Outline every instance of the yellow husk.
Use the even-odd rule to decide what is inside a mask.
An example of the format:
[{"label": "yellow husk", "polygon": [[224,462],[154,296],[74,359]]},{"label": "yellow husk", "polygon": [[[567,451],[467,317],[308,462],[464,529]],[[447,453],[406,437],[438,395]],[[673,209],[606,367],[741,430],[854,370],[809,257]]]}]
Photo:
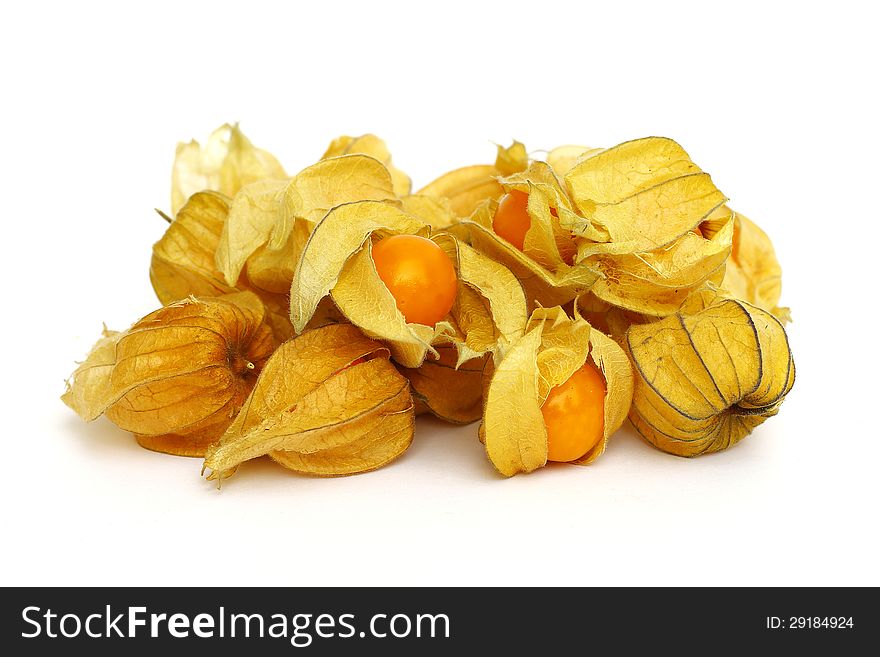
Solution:
[{"label": "yellow husk", "polygon": [[[312,330],[282,344],[269,360],[242,410],[216,446],[206,454],[205,467],[211,470],[209,479],[227,478],[242,462],[267,454],[285,467],[302,473],[323,476],[354,474],[378,468],[401,455],[411,443],[414,429],[414,411],[408,381],[388,362],[388,352],[378,343],[367,338],[352,325],[338,324]],[[366,362],[355,362],[366,357]]]},{"label": "yellow husk", "polygon": [[399,197],[403,197],[409,194],[411,190],[411,179],[402,171],[393,165],[391,155],[384,141],[373,134],[366,134],[358,137],[344,136],[339,137],[330,144],[321,159],[326,159],[343,155],[362,154],[370,156],[381,162],[388,170],[393,181],[394,193]]},{"label": "yellow husk", "polygon": [[602,151],[604,149],[573,145],[564,145],[553,149],[546,155],[546,163],[551,166],[557,175],[563,176],[571,169],[582,159]]},{"label": "yellow husk", "polygon": [[262,179],[282,179],[286,177],[284,169],[273,155],[254,146],[236,125],[225,124],[212,133],[203,147],[196,141],[178,144],[172,171],[171,213],[175,216],[193,193],[209,190],[217,191],[231,198],[244,186]]},{"label": "yellow husk", "polygon": [[135,434],[140,444],[151,449],[179,455],[198,456],[225,431],[244,401],[275,344],[271,332],[264,322],[264,308],[259,299],[249,291],[219,297],[191,298],[160,309],[141,319],[125,332],[113,333],[106,331],[86,360],[75,372],[62,400],[88,422],[103,414],[120,427]]},{"label": "yellow husk", "polygon": [[597,253],[626,253],[648,251],[662,248],[695,227],[725,200],[724,196],[716,189],[708,175],[702,172],[678,144],[666,138],[651,137],[623,143],[583,158],[564,175],[565,184],[578,214],[560,216],[561,225],[588,241],[581,243],[578,260]]},{"label": "yellow husk", "polygon": [[589,360],[599,368],[606,380],[603,441],[574,463],[584,465],[592,462],[604,452],[608,439],[620,426],[626,418],[632,396],[632,374],[627,356],[614,341],[591,328],[582,317],[569,318],[560,307],[546,309],[538,309],[532,314],[524,337],[512,346],[496,368],[488,388],[481,432],[489,459],[502,475],[509,476],[522,472],[530,472],[545,465],[547,460],[547,437],[541,407],[552,388],[563,383]]},{"label": "yellow husk", "polygon": [[663,249],[639,253],[596,255],[583,260],[600,272],[601,277],[589,291],[598,298],[620,308],[652,316],[663,316],[676,312],[687,297],[708,281],[720,284],[730,252],[734,226],[733,218],[729,218],[709,240],[689,231]]},{"label": "yellow husk", "polygon": [[729,258],[722,286],[733,295],[775,315],[779,319],[784,322],[790,321],[790,312],[788,308],[778,306],[781,294],[782,282],[782,271],[772,243],[766,233],[753,222],[741,214],[733,212],[735,219],[733,238],[733,249]]},{"label": "yellow husk", "polygon": [[[526,316],[524,296],[516,278],[504,267],[486,258],[448,234],[430,235],[430,227],[417,218],[390,204],[372,201],[364,201],[339,206],[330,211],[313,231],[297,266],[291,288],[291,320],[296,331],[301,331],[311,319],[320,301],[329,294],[345,318],[362,329],[366,334],[387,344],[396,362],[405,367],[419,367],[429,352],[436,355],[435,344],[452,343],[458,351],[460,363],[490,352],[501,354],[508,345],[521,336]],[[406,322],[393,297],[379,277],[371,257],[372,241],[392,234],[416,234],[428,236],[447,252],[456,268],[460,285],[457,301],[449,316],[432,327]]]},{"label": "yellow husk", "polygon": [[[207,191],[193,194],[169,226],[162,238],[154,245],[150,268],[150,279],[157,296],[164,306],[191,296],[201,297],[222,295],[247,290],[252,291],[258,295],[266,308],[266,318],[279,342],[292,335],[287,298],[290,277],[279,294],[277,285],[272,287],[266,277],[260,277],[264,261],[258,252],[253,270],[256,280],[253,284],[244,274],[230,286],[216,267],[215,258],[230,208],[230,199],[218,193]],[[272,267],[277,276],[285,270]],[[267,288],[260,288],[261,282]]]},{"label": "yellow husk", "polygon": [[122,332],[108,330],[104,325],[101,337],[92,348],[86,358],[77,368],[66,382],[66,390],[60,399],[86,422],[91,422],[101,416],[105,409],[114,401],[114,393],[110,383],[110,374],[115,363],[116,345]]},{"label": "yellow husk", "polygon": [[741,300],[718,298],[714,301],[707,294],[689,299],[688,315],[676,314],[659,321],[631,326],[627,333],[625,343],[635,370],[635,390],[629,418],[643,438],[661,450],[680,456],[694,456],[725,449],[739,441],[770,416],[775,415],[794,381],[794,364],[783,325],[771,314]]},{"label": "yellow husk", "polygon": [[391,175],[382,163],[368,155],[354,154],[325,159],[306,168],[289,181],[261,181],[242,189],[233,200],[216,255],[217,269],[222,272],[227,283],[234,284],[251,257],[261,248],[271,251],[290,250],[283,256],[294,262],[299,256],[306,237],[315,224],[332,208],[345,203],[362,200],[396,201]]}]

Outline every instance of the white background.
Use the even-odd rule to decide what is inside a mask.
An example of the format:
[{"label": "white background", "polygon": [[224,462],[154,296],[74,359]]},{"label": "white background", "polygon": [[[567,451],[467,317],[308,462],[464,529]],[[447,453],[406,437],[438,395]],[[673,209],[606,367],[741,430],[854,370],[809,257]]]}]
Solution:
[{"label": "white background", "polygon": [[[877,345],[878,212],[877,43],[870,3],[644,3],[568,3],[544,1],[527,3],[180,3],[20,3],[5,5],[0,25],[2,240],[2,441],[0,575],[1,584],[313,584],[633,584],[877,585],[878,370]],[[373,474],[330,480],[303,478],[265,461],[249,464],[219,492],[199,476],[200,461],[149,453],[104,419],[86,426],[58,400],[65,378],[97,337],[103,322],[121,329],[157,306],[147,276],[150,248],[166,226],[152,208],[168,209],[170,168],[175,145],[235,119],[256,144],[272,150],[292,173],[317,159],[333,136],[371,131],[384,137],[417,186],[458,165],[492,161],[493,143],[517,138],[534,150],[571,142],[602,146],[653,133],[678,139],[740,210],[768,229],[786,271],[783,302],[794,310],[790,334],[799,377],[780,413],[729,452],[686,461],[654,451],[626,428],[617,434],[603,458],[590,467],[557,466],[506,481],[495,474],[476,439],[476,425],[458,429],[420,420],[414,446],[399,462]]]}]

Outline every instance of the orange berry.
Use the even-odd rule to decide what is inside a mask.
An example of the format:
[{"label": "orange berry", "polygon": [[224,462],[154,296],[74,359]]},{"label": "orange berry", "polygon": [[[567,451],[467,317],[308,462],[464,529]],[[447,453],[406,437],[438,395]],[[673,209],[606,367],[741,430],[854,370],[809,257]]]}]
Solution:
[{"label": "orange berry", "polygon": [[501,198],[493,219],[493,230],[498,235],[520,250],[522,250],[526,233],[531,225],[531,219],[527,211],[528,193],[513,189]]},{"label": "orange berry", "polygon": [[458,281],[453,262],[445,252],[431,240],[416,235],[395,235],[381,240],[372,246],[372,256],[379,276],[395,299],[398,308],[404,316],[407,322],[433,326],[448,315],[457,297]]},{"label": "orange berry", "polygon": [[597,368],[590,364],[585,364],[563,383],[553,388],[541,408],[548,436],[548,461],[567,462],[581,457],[602,440],[604,428],[604,408],[606,389],[604,378]]}]

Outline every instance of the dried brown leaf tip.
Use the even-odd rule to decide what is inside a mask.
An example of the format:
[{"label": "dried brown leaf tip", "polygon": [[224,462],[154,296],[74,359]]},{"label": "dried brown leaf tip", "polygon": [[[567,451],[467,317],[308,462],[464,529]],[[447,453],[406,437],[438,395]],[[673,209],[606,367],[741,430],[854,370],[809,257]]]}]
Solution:
[{"label": "dried brown leaf tip", "polygon": [[777,318],[765,311],[740,300],[721,298],[689,315],[677,314],[659,321],[630,327],[626,337],[626,347],[631,357],[636,375],[635,391],[630,419],[643,438],[659,449],[680,456],[695,456],[724,449],[738,442],[769,417],[775,415],[794,382],[795,369],[784,328]]},{"label": "dried brown leaf tip", "polygon": [[245,292],[209,298],[189,298],[162,308],[141,319],[126,331],[118,333],[106,331],[86,359],[73,374],[62,400],[88,422],[103,414],[121,428],[134,433],[139,443],[149,449],[183,456],[202,456],[209,445],[215,442],[232,422],[253,387],[262,368],[275,346],[271,331],[265,323],[263,305],[255,295]]},{"label": "dried brown leaf tip", "polygon": [[216,445],[206,455],[205,468],[210,470],[209,480],[229,477],[242,462],[265,455],[287,468],[301,473],[322,476],[349,475],[376,469],[399,457],[411,444],[414,431],[414,409],[408,381],[389,363],[387,350],[381,344],[366,337],[355,326],[340,324],[314,329],[281,345],[268,361],[241,412]]},{"label": "dried brown leaf tip", "polygon": [[506,476],[533,471],[550,461],[588,465],[604,452],[608,439],[625,421],[632,397],[633,381],[629,360],[623,351],[613,340],[596,330],[579,316],[571,318],[559,307],[548,309],[537,309],[531,316],[525,336],[516,342],[496,368],[489,384],[481,433],[489,459],[500,473]]}]

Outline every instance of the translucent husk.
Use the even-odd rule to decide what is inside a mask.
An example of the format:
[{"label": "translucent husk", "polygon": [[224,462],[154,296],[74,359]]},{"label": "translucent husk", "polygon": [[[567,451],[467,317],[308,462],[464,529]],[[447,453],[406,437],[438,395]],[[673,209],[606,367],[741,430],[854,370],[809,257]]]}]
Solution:
[{"label": "translucent husk", "polygon": [[250,291],[217,297],[190,298],[162,308],[141,319],[126,331],[117,333],[106,330],[87,358],[73,374],[62,400],[86,421],[91,421],[104,414],[119,427],[135,434],[140,444],[150,449],[179,455],[198,456],[225,431],[244,402],[275,345],[271,331],[264,321],[264,306]]},{"label": "translucent husk", "polygon": [[343,155],[362,154],[370,156],[381,162],[388,170],[392,178],[394,191],[397,196],[403,197],[409,194],[411,190],[411,180],[408,175],[393,165],[391,155],[384,141],[375,135],[371,134],[366,134],[358,137],[340,136],[331,142],[321,159],[326,159]]},{"label": "translucent husk", "polygon": [[288,469],[311,475],[332,476],[360,473],[378,468],[401,455],[411,443],[414,430],[414,415],[409,383],[389,362],[387,348],[366,337],[353,325],[339,324],[311,330],[282,344],[269,360],[241,411],[217,444],[206,455],[205,468],[210,469],[209,480],[229,477],[241,463],[266,454]]},{"label": "translucent husk", "polygon": [[586,158],[603,150],[602,148],[593,148],[585,146],[573,145],[564,145],[555,148],[548,152],[545,159],[548,165],[550,165],[557,175],[563,176],[581,160]]},{"label": "translucent husk", "polygon": [[659,321],[631,326],[626,335],[625,344],[635,370],[635,389],[630,418],[636,429],[647,441],[663,451],[680,456],[694,456],[725,449],[741,440],[766,419],[774,415],[794,382],[795,370],[785,331],[779,320],[769,313],[741,300],[718,297],[705,293],[689,298],[687,314],[676,314]]},{"label": "translucent husk", "polygon": [[196,141],[178,144],[172,171],[171,213],[175,216],[193,193],[210,190],[232,197],[243,187],[258,180],[286,178],[286,173],[276,158],[266,151],[255,147],[236,125],[225,124],[211,134],[203,147]]},{"label": "translucent husk", "polygon": [[[503,266],[483,256],[451,235],[442,233],[432,235],[429,225],[393,205],[372,200],[337,206],[314,229],[299,261],[291,288],[291,320],[296,331],[302,331],[311,320],[321,301],[330,295],[343,316],[370,336],[387,344],[395,361],[405,367],[416,368],[422,364],[427,354],[438,355],[433,345],[452,344],[457,350],[459,364],[490,352],[501,355],[506,347],[521,336],[526,316],[525,303],[521,287],[514,276]],[[372,241],[392,234],[417,234],[428,237],[446,251],[456,268],[459,284],[457,299],[450,314],[433,327],[406,322],[393,297],[379,277],[371,256]]]},{"label": "translucent husk", "polygon": [[532,314],[524,337],[513,345],[496,368],[488,388],[481,432],[489,459],[501,474],[509,476],[522,472],[531,472],[547,463],[547,437],[541,407],[553,387],[561,384],[587,362],[594,364],[604,376],[607,389],[604,410],[604,439],[587,453],[572,463],[587,465],[604,453],[608,439],[625,421],[632,397],[633,379],[629,361],[621,348],[610,338],[594,329],[580,316],[570,317],[559,307],[547,309],[538,309]]},{"label": "translucent husk", "polygon": [[470,216],[477,207],[488,200],[497,200],[505,191],[497,179],[526,169],[528,162],[528,155],[524,145],[515,141],[509,148],[498,146],[495,164],[489,165],[476,165],[459,168],[444,174],[418,191],[419,195],[445,199],[457,217],[462,218]]},{"label": "translucent husk", "polygon": [[492,361],[488,355],[469,360],[456,367],[458,358],[457,350],[451,346],[440,345],[435,348],[440,358],[428,357],[419,368],[408,368],[400,367],[399,371],[410,381],[413,398],[417,403],[417,409],[430,413],[442,420],[455,424],[467,424],[479,420],[482,415],[483,381],[485,375],[491,371]]}]

